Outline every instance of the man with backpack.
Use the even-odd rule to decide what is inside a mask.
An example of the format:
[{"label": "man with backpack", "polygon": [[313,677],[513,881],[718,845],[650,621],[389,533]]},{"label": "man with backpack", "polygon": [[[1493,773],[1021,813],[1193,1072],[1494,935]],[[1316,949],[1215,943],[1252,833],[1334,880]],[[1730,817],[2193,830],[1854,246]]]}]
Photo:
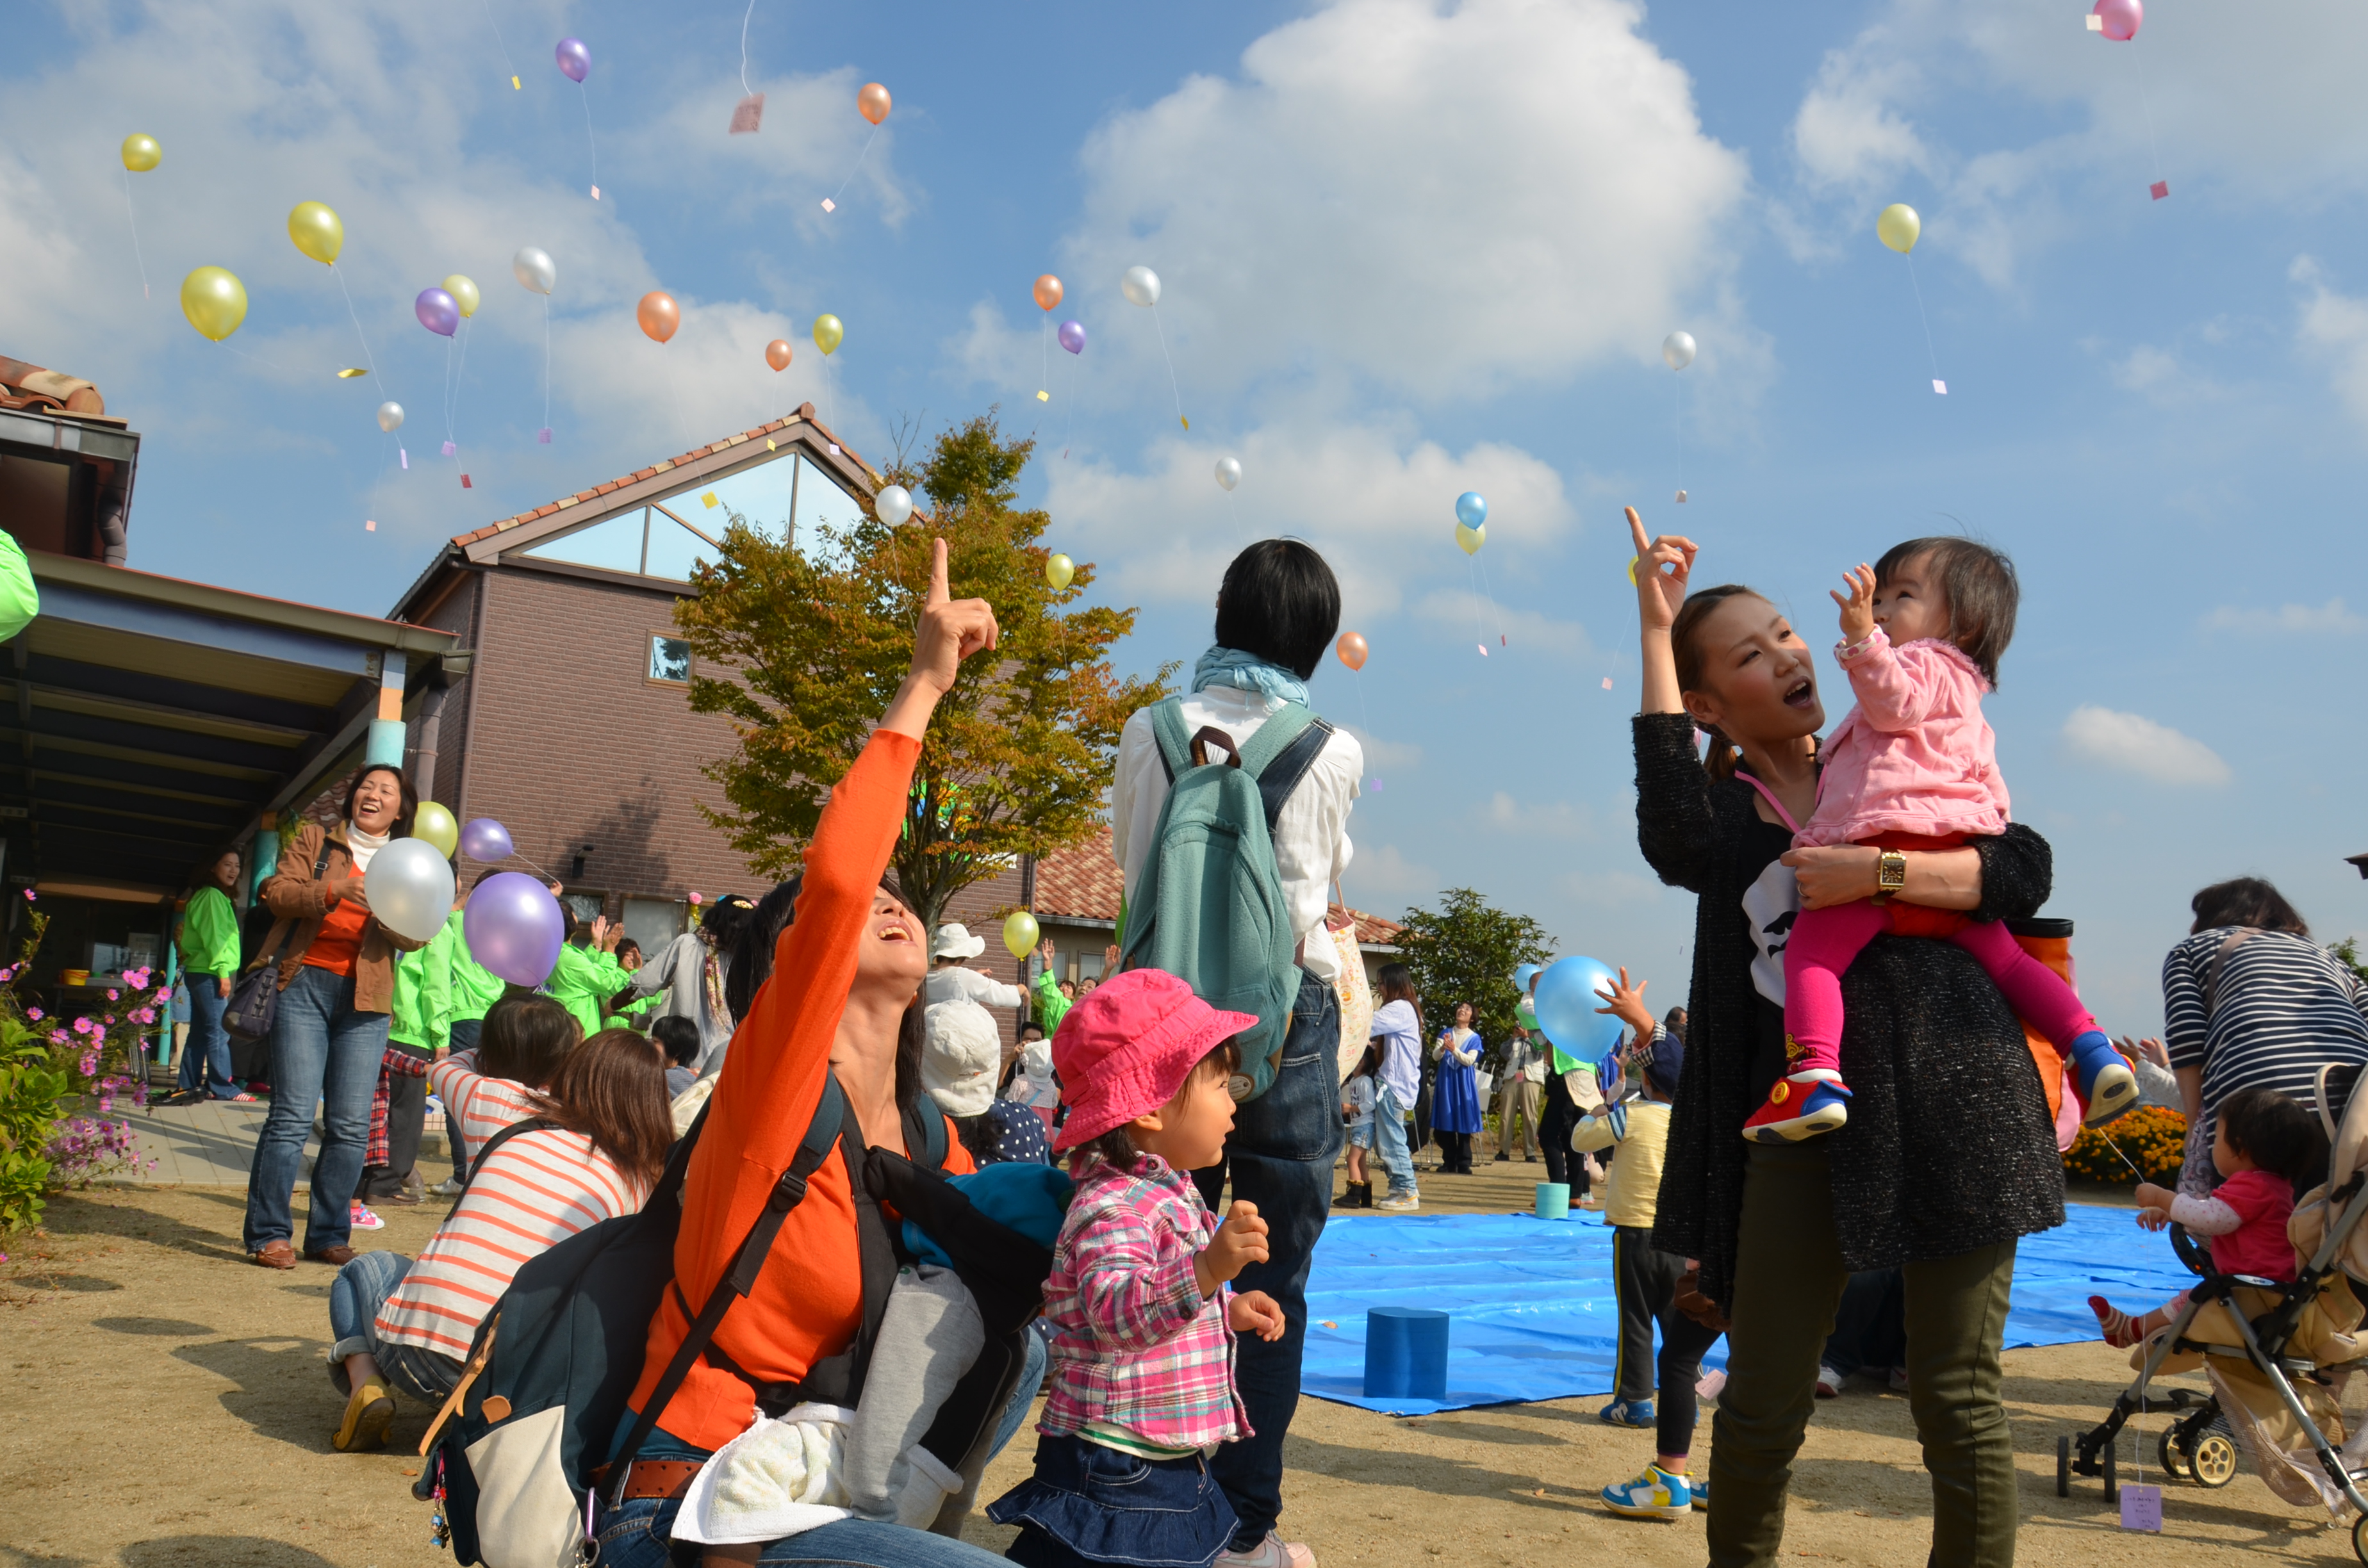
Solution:
[{"label": "man with backpack", "polygon": [[1245,1269],[1236,1285],[1267,1292],[1283,1308],[1288,1330],[1273,1344],[1245,1338],[1236,1346],[1236,1385],[1255,1435],[1222,1447],[1210,1465],[1241,1523],[1218,1568],[1314,1568],[1314,1553],[1279,1535],[1283,1440],[1299,1398],[1308,1267],[1329,1209],[1333,1165],[1339,1149],[1338,954],[1323,927],[1329,891],[1352,857],[1346,824],[1363,773],[1360,744],[1311,712],[1306,685],[1338,633],[1340,599],[1336,577],[1318,553],[1300,541],[1269,539],[1245,549],[1226,570],[1216,606],[1214,644],[1197,661],[1189,693],[1137,712],[1122,731],[1112,790],[1113,854],[1125,876],[1121,968],[1155,967],[1183,976],[1210,1005],[1259,1017],[1262,1028],[1243,1036],[1242,1069],[1231,1085],[1238,1108],[1224,1161],[1195,1177],[1213,1208],[1230,1176],[1234,1198],[1253,1202],[1269,1226],[1269,1259]]}]

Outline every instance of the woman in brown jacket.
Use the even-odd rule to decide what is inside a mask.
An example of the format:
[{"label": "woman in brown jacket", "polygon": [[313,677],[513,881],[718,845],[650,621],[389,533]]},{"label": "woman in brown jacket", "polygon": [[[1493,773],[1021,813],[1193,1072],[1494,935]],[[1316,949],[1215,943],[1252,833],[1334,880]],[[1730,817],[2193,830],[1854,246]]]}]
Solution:
[{"label": "woman in brown jacket", "polygon": [[348,788],[337,825],[306,824],[279,857],[279,868],[259,891],[276,921],[251,968],[276,960],[280,991],[271,1037],[271,1107],[253,1157],[243,1240],[252,1262],[273,1268],[293,1267],[291,1198],[315,1101],[324,1101],[325,1133],[310,1180],[311,1206],[302,1256],[340,1267],[351,1260],[349,1208],[363,1167],[372,1098],[388,1035],[396,953],[423,946],[383,928],[369,910],[362,885],[371,857],[393,838],[408,834],[416,801],[411,787],[393,766],[365,767]]}]

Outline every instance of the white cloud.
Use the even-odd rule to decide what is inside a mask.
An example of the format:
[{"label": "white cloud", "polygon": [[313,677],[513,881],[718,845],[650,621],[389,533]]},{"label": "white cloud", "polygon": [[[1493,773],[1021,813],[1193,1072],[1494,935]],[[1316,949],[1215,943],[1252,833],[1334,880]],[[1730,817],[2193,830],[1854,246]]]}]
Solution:
[{"label": "white cloud", "polygon": [[2273,609],[2263,608],[2217,607],[2202,622],[2207,630],[2260,633],[2317,634],[2356,634],[2368,628],[2368,620],[2349,609],[2343,599],[2336,597],[2318,607],[2290,603]]},{"label": "white cloud", "polygon": [[1395,845],[1358,846],[1343,886],[1350,905],[1372,912],[1376,903],[1411,903],[1429,899],[1440,890],[1440,879],[1431,868],[1408,860]]},{"label": "white cloud", "polygon": [[1486,816],[1491,827],[1526,838],[1569,840],[1594,836],[1594,818],[1588,809],[1565,801],[1526,805],[1503,790],[1492,793]]},{"label": "white cloud", "polygon": [[[1423,748],[1417,744],[1383,739],[1357,725],[1342,725],[1359,741],[1365,761],[1368,779],[1375,776],[1417,768],[1424,756]],[[1339,704],[1336,697],[1331,705],[1337,710]]]},{"label": "white cloud", "polygon": [[2355,418],[2368,426],[2368,301],[2338,292],[2328,285],[2323,269],[2314,257],[2299,256],[2289,270],[2294,281],[2307,286],[2311,293],[2301,304],[2295,334],[2305,352],[2327,364],[2331,383]]},{"label": "white cloud", "polygon": [[1903,59],[1869,60],[1886,29],[1876,29],[1848,49],[1830,51],[1821,64],[1816,82],[1804,99],[1792,126],[1792,145],[1808,182],[1817,187],[1842,187],[1863,200],[1874,197],[1884,184],[1911,171],[1930,176],[1934,157],[1912,122],[1893,103],[1911,96],[1921,84],[1922,73]]},{"label": "white cloud", "polygon": [[2067,751],[2083,760],[2169,785],[2214,787],[2228,783],[2232,773],[2224,760],[2204,743],[2144,717],[2095,705],[2084,705],[2072,711],[2061,732]]}]

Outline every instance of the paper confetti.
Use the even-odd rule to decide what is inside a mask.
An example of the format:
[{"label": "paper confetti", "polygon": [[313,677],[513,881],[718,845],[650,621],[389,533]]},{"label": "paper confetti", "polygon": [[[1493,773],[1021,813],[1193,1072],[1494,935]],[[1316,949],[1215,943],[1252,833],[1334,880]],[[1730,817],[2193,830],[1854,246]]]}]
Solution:
[{"label": "paper confetti", "polygon": [[759,130],[765,103],[765,95],[761,93],[750,93],[736,103],[729,126],[729,134],[755,133]]},{"label": "paper confetti", "polygon": [[374,520],[366,520],[365,528],[367,531],[374,532],[376,528],[376,524]]},{"label": "paper confetti", "polygon": [[2101,33],[2103,29],[2103,18],[2093,12],[2086,17],[2086,30]]},{"label": "paper confetti", "polygon": [[2168,181],[2156,181],[2149,187],[2150,194],[2153,199],[2158,200],[2168,198]]},{"label": "paper confetti", "polygon": [[720,504],[716,494],[711,491],[702,494],[700,499],[704,507],[713,509]]},{"label": "paper confetti", "polygon": [[1676,491],[1674,499],[1676,504],[1686,504],[1689,498],[1687,490],[1680,488]]},{"label": "paper confetti", "polygon": [[1947,389],[1945,381],[1935,378],[1932,382],[1934,392],[1939,395],[1947,395]]},{"label": "paper confetti", "polygon": [[841,449],[836,442],[828,443],[828,450],[830,454],[836,456],[840,455]]},{"label": "paper confetti", "polygon": [[1337,1329],[1338,1325],[1336,1321],[1328,1320],[1321,1320],[1321,1326],[1326,1329]]},{"label": "paper confetti", "polygon": [[550,427],[542,427],[538,434],[538,444],[551,444],[552,433]]},{"label": "paper confetti", "polygon": [[774,440],[768,437],[766,443],[768,451],[771,452],[776,450],[776,444]]},{"label": "paper confetti", "polygon": [[826,198],[822,200],[821,205],[823,209],[826,213],[835,211],[835,202],[830,199]]},{"label": "paper confetti", "polygon": [[1606,676],[1601,679],[1601,689],[1610,690],[1613,688],[1613,681],[1611,677]]},{"label": "paper confetti", "polygon": [[362,368],[346,368],[336,371],[337,379],[355,379],[368,374],[367,369]]},{"label": "paper confetti", "polygon": [[2162,1494],[2159,1486],[2123,1484],[2121,1488],[2121,1524],[2123,1528],[2159,1533],[2162,1527]]},{"label": "paper confetti", "polygon": [[456,453],[456,446],[452,441],[447,440],[441,444],[440,455],[447,458],[453,457]]}]

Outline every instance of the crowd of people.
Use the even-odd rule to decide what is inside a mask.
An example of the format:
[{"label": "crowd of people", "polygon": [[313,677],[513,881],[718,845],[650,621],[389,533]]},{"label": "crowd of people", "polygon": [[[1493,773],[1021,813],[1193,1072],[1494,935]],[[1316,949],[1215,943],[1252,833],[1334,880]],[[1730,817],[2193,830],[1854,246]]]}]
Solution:
[{"label": "crowd of people", "polygon": [[[272,925],[242,962],[233,856],[209,869],[180,935],[197,1007],[181,1084],[191,1095],[242,1095],[218,1031],[237,973],[273,974],[268,1115],[254,1159],[245,1243],[257,1265],[329,1264],[338,1450],[381,1445],[400,1400],[447,1405],[519,1267],[679,1183],[680,1230],[624,1422],[599,1435],[591,1531],[603,1563],[815,1562],[933,1567],[988,1560],[953,1537],[990,1460],[1045,1390],[1031,1478],[988,1506],[1019,1562],[1314,1568],[1314,1551],[1285,1537],[1283,1447],[1298,1403],[1312,1254],[1334,1208],[1418,1211],[1417,1153],[1436,1143],[1433,1177],[1470,1176],[1495,1114],[1494,1162],[1534,1161],[1610,1228],[1621,1332],[1608,1425],[1655,1433],[1649,1463],[1600,1494],[1614,1514],[1670,1519],[1703,1511],[1713,1563],[1772,1563],[1808,1410],[1863,1369],[1905,1391],[1934,1483],[1934,1562],[2010,1562],[2016,1516],[2000,1340],[2018,1238],[2062,1223],[2068,1135],[2146,1102],[2181,1109],[2190,1144],[2177,1188],[2141,1188],[2145,1223],[2180,1221],[2248,1271],[2277,1276],[2284,1212],[2326,1152],[2302,1106],[2368,1067],[2368,998],[2273,887],[2251,878],[2204,888],[2164,971],[2164,1040],[2114,1043],[2012,931],[2052,891],[2046,841],[2011,818],[1981,707],[2014,628],[2012,565],[1965,540],[1909,540],[1835,594],[1857,710],[1829,734],[1808,647],[1771,600],[1743,585],[1693,588],[1694,544],[1646,534],[1633,512],[1645,680],[1634,730],[1640,846],[1656,873],[1699,898],[1688,1005],[1656,1017],[1625,969],[1600,994],[1622,1047],[1573,1071],[1525,1021],[1490,1042],[1465,996],[1429,1015],[1405,963],[1382,965],[1362,1039],[1340,1040],[1353,979],[1325,923],[1364,767],[1356,738],[1315,717],[1306,687],[1339,627],[1338,585],[1313,549],[1269,540],[1230,563],[1189,690],[1130,718],[1119,744],[1110,806],[1114,854],[1137,915],[1092,976],[993,974],[964,925],[925,927],[887,871],[921,737],[965,660],[996,647],[993,610],[947,595],[942,545],[907,677],[820,820],[798,877],[762,896],[708,902],[696,926],[646,959],[603,919],[580,920],[540,990],[504,985],[470,958],[460,912],[424,945],[382,928],[361,892],[370,856],[405,830],[417,802],[398,769],[364,768],[332,826],[300,831],[259,891]],[[817,1404],[853,1415],[839,1503],[791,1536],[734,1522],[761,1435],[814,1424]],[[976,1443],[928,1460],[910,1442],[1000,1331],[973,1264],[982,1236],[1007,1253],[1039,1245],[1047,1265]],[[424,1202],[415,1165],[431,1094],[453,1146],[452,1210],[416,1258],[351,1246],[376,1205]],[[1269,952],[1198,946],[1178,876],[1246,878],[1279,914]],[[1173,824],[1262,810],[1266,860],[1225,865]],[[915,1169],[965,1195],[961,1206],[883,1218]],[[290,1202],[315,1105],[324,1127],[300,1248]],[[1283,785],[1225,797],[1203,747]],[[2099,1300],[2100,1332],[2119,1344],[2161,1325]],[[1707,1471],[1693,1457],[1699,1386],[1717,1392]],[[734,1263],[769,1203],[780,1235],[748,1269]],[[977,1321],[979,1332],[909,1336],[926,1294],[930,1322]],[[1162,970],[1154,952],[1212,953],[1205,974]],[[1725,1336],[1723,1384],[1700,1362]]]}]

